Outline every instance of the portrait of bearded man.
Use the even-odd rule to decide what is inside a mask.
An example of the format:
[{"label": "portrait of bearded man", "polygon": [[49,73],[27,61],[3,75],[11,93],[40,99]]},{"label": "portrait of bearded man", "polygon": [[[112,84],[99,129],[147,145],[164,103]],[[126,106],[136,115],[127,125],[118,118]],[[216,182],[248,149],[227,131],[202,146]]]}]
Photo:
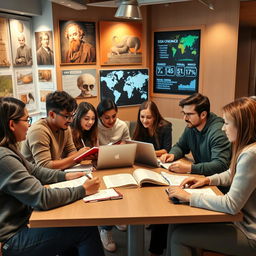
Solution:
[{"label": "portrait of bearded man", "polygon": [[75,23],[71,23],[66,26],[65,31],[65,38],[68,39],[68,49],[65,54],[65,58],[64,62],[67,63],[89,63],[96,62],[96,51],[94,46],[90,43],[85,41],[86,33],[85,31],[79,24]]}]

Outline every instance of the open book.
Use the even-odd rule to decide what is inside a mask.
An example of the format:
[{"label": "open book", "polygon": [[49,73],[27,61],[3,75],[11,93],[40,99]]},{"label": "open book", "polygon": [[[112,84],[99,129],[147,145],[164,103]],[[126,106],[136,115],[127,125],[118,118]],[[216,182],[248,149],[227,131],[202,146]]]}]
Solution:
[{"label": "open book", "polygon": [[[88,178],[87,176],[83,176],[81,177],[76,179],[60,182],[52,184],[48,187],[53,188],[60,188],[73,187],[77,187],[83,185],[84,183]],[[87,174],[91,177],[92,177],[92,174]]]},{"label": "open book", "polygon": [[110,189],[106,189],[100,190],[96,193],[92,195],[87,196],[83,198],[84,202],[95,202],[109,200],[113,200],[122,199],[123,197],[121,193],[112,188]]},{"label": "open book", "polygon": [[[141,184],[148,183],[159,185],[177,185],[178,181],[180,185],[180,183],[186,176],[182,176],[182,178],[178,179],[177,180],[178,175],[174,175],[168,176],[168,178],[167,179],[164,171],[160,174],[154,171],[139,168],[134,171],[133,174],[124,173],[105,176],[103,178],[105,184],[107,188],[120,187],[139,187],[143,185]],[[172,180],[171,176],[174,176]]]},{"label": "open book", "polygon": [[97,153],[98,153],[99,149],[98,147],[94,147],[90,149],[85,152],[84,152],[75,158],[74,159],[75,162],[79,162],[86,158],[87,157],[91,155],[93,155]]}]

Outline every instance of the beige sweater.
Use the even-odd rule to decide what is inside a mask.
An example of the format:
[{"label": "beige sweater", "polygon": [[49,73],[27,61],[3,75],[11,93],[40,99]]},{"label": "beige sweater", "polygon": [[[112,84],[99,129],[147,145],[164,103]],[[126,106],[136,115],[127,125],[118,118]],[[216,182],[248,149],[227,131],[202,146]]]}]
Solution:
[{"label": "beige sweater", "polygon": [[49,168],[52,168],[52,161],[61,159],[68,156],[71,152],[76,151],[72,138],[70,127],[66,130],[52,131],[47,122],[46,119],[42,118],[35,123],[29,128],[26,141],[22,142],[21,152],[28,161],[37,165],[42,166]]}]

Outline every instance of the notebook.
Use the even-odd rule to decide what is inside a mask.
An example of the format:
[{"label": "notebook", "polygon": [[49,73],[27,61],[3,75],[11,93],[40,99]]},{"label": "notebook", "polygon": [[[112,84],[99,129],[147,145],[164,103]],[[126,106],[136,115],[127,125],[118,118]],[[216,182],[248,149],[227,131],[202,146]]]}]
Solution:
[{"label": "notebook", "polygon": [[97,162],[96,169],[105,169],[110,168],[127,167],[131,166],[134,164],[135,156],[137,145],[133,143],[134,144],[130,144],[110,145],[99,146],[98,158]]},{"label": "notebook", "polygon": [[136,143],[137,145],[136,155],[135,158],[135,162],[144,164],[149,165],[155,167],[159,167],[159,162],[156,156],[155,151],[153,144],[149,143],[132,140],[129,140],[125,142],[129,144],[132,143]]}]

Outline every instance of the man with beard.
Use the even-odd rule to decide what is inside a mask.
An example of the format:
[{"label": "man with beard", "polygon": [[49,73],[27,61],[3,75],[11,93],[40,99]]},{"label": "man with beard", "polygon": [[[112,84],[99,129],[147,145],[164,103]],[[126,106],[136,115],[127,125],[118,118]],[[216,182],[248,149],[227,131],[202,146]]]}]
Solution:
[{"label": "man with beard", "polygon": [[96,60],[96,53],[95,48],[91,44],[84,41],[85,32],[84,31],[79,25],[75,23],[71,23],[66,27],[65,32],[65,36],[69,41],[69,48],[67,52],[66,53],[65,59],[65,63],[86,63],[95,62]]},{"label": "man with beard", "polygon": [[22,153],[27,160],[38,165],[52,169],[66,169],[78,163],[74,161],[74,158],[89,149],[87,148],[83,148],[77,151],[73,143],[71,131],[69,126],[73,119],[77,105],[76,100],[67,93],[63,91],[55,91],[55,92],[48,94],[46,98],[46,105],[47,117],[40,119],[31,126],[27,134],[27,138],[22,145],[21,150]]},{"label": "man with beard", "polygon": [[[183,117],[187,124],[187,126],[184,131],[179,140],[170,150],[169,154],[165,154],[160,157],[162,162],[173,162],[170,166],[168,170],[179,173],[187,173],[198,174],[207,176],[226,171],[229,167],[231,155],[231,146],[222,128],[225,121],[210,111],[210,103],[208,98],[200,93],[196,93],[180,101],[179,105],[182,109]],[[151,225],[151,238],[149,251],[151,252],[151,256],[157,256],[162,254],[166,245],[168,225],[166,224],[161,224],[159,225]],[[193,155],[194,162],[178,160],[190,153]]]}]

